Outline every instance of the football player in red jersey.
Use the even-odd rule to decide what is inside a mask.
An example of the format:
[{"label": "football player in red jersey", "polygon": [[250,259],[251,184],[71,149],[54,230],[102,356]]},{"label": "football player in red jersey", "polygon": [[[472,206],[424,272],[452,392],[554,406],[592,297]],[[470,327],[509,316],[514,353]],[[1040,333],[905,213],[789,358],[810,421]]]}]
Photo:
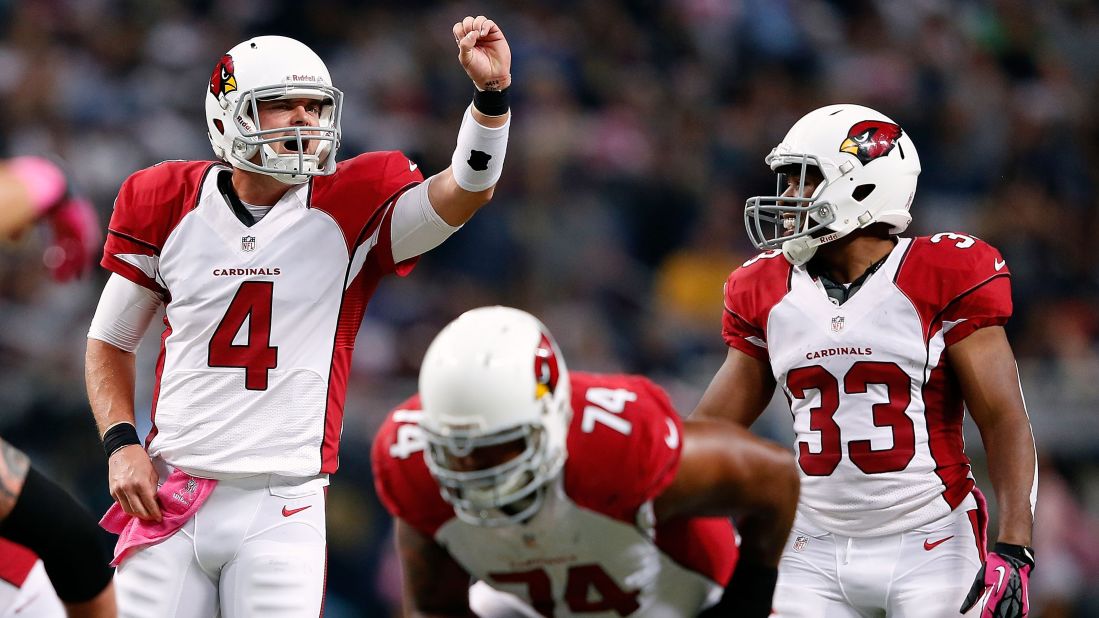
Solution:
[{"label": "football player in red jersey", "polygon": [[[318,615],[322,608],[326,548],[324,488],[335,469],[352,348],[367,304],[384,275],[410,273],[418,257],[445,240],[490,199],[502,169],[509,129],[510,49],[494,21],[478,15],[453,24],[458,61],[475,85],[472,103],[464,114],[451,166],[425,181],[417,165],[399,152],[371,152],[338,162],[343,94],[333,84],[324,62],[308,46],[286,37],[260,36],[240,43],[218,59],[206,91],[207,130],[218,161],[169,161],[135,173],[120,187],[101,264],[112,272],[89,331],[86,368],[89,397],[109,460],[109,489],[116,502],[101,523],[121,535],[116,550],[120,612],[125,616]],[[152,411],[154,424],[143,449],[134,426],[134,349],[161,304],[166,316]]]},{"label": "football player in red jersey", "polygon": [[[372,460],[378,497],[395,518],[407,610],[417,616],[560,616],[583,615],[690,616],[706,610],[707,615],[763,617],[770,613],[777,563],[794,514],[799,483],[790,455],[730,423],[682,422],[662,389],[642,376],[570,372],[547,329],[532,315],[508,307],[484,307],[467,312],[443,329],[429,347],[420,370],[419,393],[392,412],[375,437]],[[728,515],[741,513],[739,553]]]},{"label": "football player in red jersey", "polygon": [[108,558],[100,545],[94,518],[67,493],[32,467],[27,456],[0,438],[0,615],[33,618],[112,618],[116,615],[115,594],[112,582],[113,570],[107,566]]},{"label": "football player in red jersey", "polygon": [[[909,211],[921,167],[913,142],[900,126],[876,111],[856,105],[831,105],[806,114],[765,160],[779,176],[778,195],[748,199],[744,214],[750,238],[763,252],[732,273],[726,284],[723,332],[729,353],[691,418],[729,420],[748,427],[763,412],[778,384],[791,405],[802,486],[798,515],[780,566],[774,605],[779,617],[942,616],[958,615],[1018,617],[1027,615],[1027,579],[1035,560],[1030,547],[1036,489],[1036,456],[1014,357],[1003,328],[1012,311],[1009,272],[999,251],[971,235],[948,232],[917,238],[899,237],[911,221]],[[982,435],[999,509],[999,540],[988,552],[985,537],[986,510],[963,449],[963,407],[968,408]]]},{"label": "football player in red jersey", "polygon": [[[0,615],[15,614],[32,618],[65,616],[110,617],[116,615],[112,571],[107,565],[93,517],[60,487],[33,468],[25,454],[0,438]],[[54,280],[67,281],[88,272],[94,262],[95,250],[102,236],[93,205],[72,191],[65,173],[53,162],[43,157],[19,156],[0,162],[0,238],[16,239],[39,221],[48,224],[52,233],[43,260]]]}]

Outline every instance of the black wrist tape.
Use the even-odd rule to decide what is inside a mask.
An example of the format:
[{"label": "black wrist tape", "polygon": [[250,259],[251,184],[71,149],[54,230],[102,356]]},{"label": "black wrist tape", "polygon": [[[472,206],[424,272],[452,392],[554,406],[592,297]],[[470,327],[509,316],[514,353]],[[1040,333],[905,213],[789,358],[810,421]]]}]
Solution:
[{"label": "black wrist tape", "polygon": [[105,454],[108,458],[116,451],[120,448],[130,445],[140,445],[141,441],[134,426],[127,422],[120,422],[108,429],[103,436],[103,445]]},{"label": "black wrist tape", "polygon": [[32,550],[42,559],[48,576],[61,600],[67,603],[85,602],[97,596],[111,580],[114,571],[109,565],[110,557],[101,543],[100,531],[93,516],[71,496],[32,467],[28,471],[20,494],[11,512],[0,524],[0,535]]},{"label": "black wrist tape", "polygon": [[509,111],[509,87],[501,90],[475,90],[473,101],[473,107],[486,116],[501,116],[505,114]]},{"label": "black wrist tape", "polygon": [[1034,551],[1031,547],[999,542],[994,545],[993,551],[999,555],[1013,558],[1024,564],[1028,565],[1033,569],[1035,564],[1034,555]]}]

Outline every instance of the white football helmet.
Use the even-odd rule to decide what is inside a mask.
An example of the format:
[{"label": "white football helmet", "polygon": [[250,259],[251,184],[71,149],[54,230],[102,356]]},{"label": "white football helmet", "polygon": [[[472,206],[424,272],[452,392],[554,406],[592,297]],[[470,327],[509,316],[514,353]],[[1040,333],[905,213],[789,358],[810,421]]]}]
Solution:
[{"label": "white football helmet", "polygon": [[[445,327],[429,346],[418,377],[423,414],[421,424],[429,444],[424,458],[444,497],[463,521],[480,526],[498,526],[525,521],[542,506],[549,483],[556,478],[566,459],[566,438],[571,415],[569,372],[557,346],[543,324],[528,313],[512,308],[497,306],[469,310]],[[479,470],[456,469],[453,460],[470,455],[472,450],[521,440],[524,446],[521,454],[507,461]]]},{"label": "white football helmet", "polygon": [[[216,156],[238,168],[270,175],[287,184],[302,184],[312,176],[334,173],[341,134],[340,123],[343,96],[341,91],[332,86],[329,72],[322,60],[307,46],[293,39],[279,36],[260,36],[240,43],[221,58],[214,69],[206,96],[206,110],[208,134]],[[257,102],[281,98],[307,98],[322,101],[319,127],[260,127]],[[290,153],[277,154],[271,144],[282,142]],[[317,154],[306,154],[312,141],[318,142]],[[259,153],[259,163],[251,161]]]},{"label": "white football helmet", "polygon": [[[889,224],[892,234],[902,233],[911,221],[910,209],[921,168],[918,155],[910,137],[888,117],[870,108],[850,104],[829,105],[808,113],[795,123],[782,141],[764,159],[771,169],[779,173],[777,195],[751,197],[745,205],[745,222],[750,239],[758,249],[781,249],[791,264],[802,265],[811,259],[818,246],[842,238],[856,229],[880,222]],[[812,196],[801,198],[807,167],[816,167],[824,178]],[[800,173],[802,181],[797,197],[783,197],[787,173]]]}]

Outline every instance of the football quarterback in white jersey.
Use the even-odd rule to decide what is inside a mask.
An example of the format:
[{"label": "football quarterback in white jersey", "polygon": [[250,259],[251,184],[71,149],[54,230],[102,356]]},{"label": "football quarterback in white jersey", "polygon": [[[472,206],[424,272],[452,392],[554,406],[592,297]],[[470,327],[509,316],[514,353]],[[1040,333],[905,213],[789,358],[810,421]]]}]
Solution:
[{"label": "football quarterback in white jersey", "polygon": [[[399,152],[371,152],[338,162],[343,97],[322,61],[308,46],[286,37],[260,36],[240,43],[217,61],[205,94],[207,130],[218,161],[168,161],[131,175],[120,188],[101,265],[112,272],[89,332],[86,369],[90,401],[108,453],[110,492],[117,502],[102,524],[121,534],[117,552],[120,611],[126,616],[317,616],[322,605],[325,565],[324,485],[338,466],[337,454],[352,349],[365,308],[380,280],[389,273],[408,274],[421,254],[442,242],[490,199],[501,172],[509,128],[510,49],[501,31],[491,19],[467,17],[452,27],[460,63],[474,83],[473,103],[465,112],[451,166],[425,181],[417,165]],[[152,407],[153,427],[142,449],[134,429],[134,351],[157,308],[164,304],[165,318]]]},{"label": "football quarterback in white jersey", "polygon": [[[765,160],[779,176],[777,195],[748,199],[744,215],[750,238],[763,252],[733,272],[725,285],[723,331],[729,355],[691,417],[731,420],[747,426],[760,416],[778,385],[790,403],[802,486],[798,515],[781,563],[774,603],[781,617],[938,616],[1026,616],[1026,582],[1034,561],[1030,545],[1036,485],[1035,450],[1013,354],[1002,327],[1012,313],[1009,270],[999,252],[973,235],[948,232],[913,238],[900,237],[910,222],[920,162],[912,139],[897,123],[871,108],[842,104],[817,109],[800,119]],[[968,409],[982,434],[999,508],[999,542],[988,552],[985,537],[986,510],[963,449],[962,410]]]},{"label": "football quarterback in white jersey", "polygon": [[[546,328],[530,314],[506,307],[486,307],[467,312],[445,328],[428,348],[420,374],[420,393],[396,408],[379,431],[371,453],[376,487],[383,504],[397,519],[397,542],[403,570],[406,609],[411,615],[480,616],[626,616],[669,617],[698,615],[764,617],[770,614],[776,568],[797,504],[797,474],[790,454],[729,423],[682,422],[662,389],[642,376],[570,372]],[[739,549],[727,516],[741,512]]]}]

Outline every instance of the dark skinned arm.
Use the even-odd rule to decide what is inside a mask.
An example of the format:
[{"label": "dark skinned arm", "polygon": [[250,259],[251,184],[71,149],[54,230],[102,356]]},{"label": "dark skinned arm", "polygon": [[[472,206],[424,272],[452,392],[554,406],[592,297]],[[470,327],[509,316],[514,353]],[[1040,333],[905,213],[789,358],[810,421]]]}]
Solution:
[{"label": "dark skinned arm", "polygon": [[405,616],[412,618],[453,617],[475,617],[469,607],[470,576],[451,556],[444,548],[406,523],[398,519],[396,523],[396,542],[403,573],[403,595],[405,603]]},{"label": "dark skinned arm", "polygon": [[742,561],[776,567],[793,523],[799,491],[799,480],[792,454],[785,448],[755,436],[745,428],[727,422],[692,420],[683,424],[683,449],[675,481],[653,502],[657,521],[664,521],[679,516],[726,516],[739,515],[737,526],[742,538],[740,549]]},{"label": "dark skinned arm", "polygon": [[1023,400],[1015,358],[1003,328],[996,326],[981,328],[948,348],[946,353],[958,379],[966,405],[980,432],[987,455],[989,474],[997,500],[999,520],[999,542],[1027,546],[1031,546],[1033,520],[1031,494],[1035,482],[1036,455],[1032,431]]},{"label": "dark skinned arm", "polygon": [[749,426],[762,414],[772,397],[776,386],[769,364],[733,348],[729,348],[727,357],[704,393],[700,402],[690,416],[690,419],[731,421],[745,427]]}]

